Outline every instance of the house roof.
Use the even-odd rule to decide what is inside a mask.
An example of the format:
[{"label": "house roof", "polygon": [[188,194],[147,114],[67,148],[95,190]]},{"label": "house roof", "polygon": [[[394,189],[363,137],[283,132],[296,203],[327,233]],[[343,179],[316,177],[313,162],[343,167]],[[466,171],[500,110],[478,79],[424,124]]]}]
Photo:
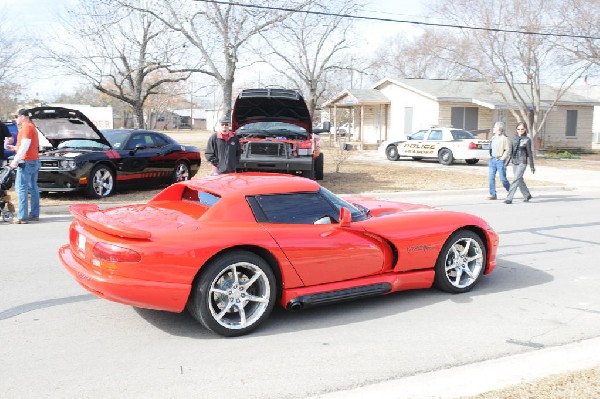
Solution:
[{"label": "house roof", "polygon": [[[482,81],[468,81],[421,79],[384,79],[373,86],[374,90],[379,90],[387,85],[393,84],[422,95],[436,101],[462,102],[473,103],[491,109],[517,108],[517,103],[513,101],[506,84],[501,82],[497,83]],[[569,91],[563,95],[557,104],[564,105],[576,105],[591,106],[600,105],[600,102],[594,100]],[[540,89],[542,108],[548,108],[557,96],[557,89],[548,85],[541,85]],[[529,85],[523,84],[519,86],[524,98],[527,98],[527,92]],[[508,105],[504,98],[509,100]]]},{"label": "house roof", "polygon": [[323,107],[333,107],[334,105],[344,107],[349,107],[358,105],[377,104],[389,104],[390,100],[380,91],[376,89],[346,89],[331,99],[322,104]]}]

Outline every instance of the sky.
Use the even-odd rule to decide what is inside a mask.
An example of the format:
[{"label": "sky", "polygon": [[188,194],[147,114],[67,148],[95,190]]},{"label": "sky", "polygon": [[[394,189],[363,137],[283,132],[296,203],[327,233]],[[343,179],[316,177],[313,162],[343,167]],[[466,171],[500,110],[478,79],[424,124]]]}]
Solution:
[{"label": "sky", "polygon": [[[2,0],[0,7],[0,12],[11,21],[27,20],[27,25],[33,32],[39,32],[57,22],[57,15],[59,11],[72,7],[77,4],[78,0]],[[28,75],[26,82],[20,82],[28,88],[23,97],[35,97],[45,100],[63,92],[73,92],[82,82],[72,78],[67,79],[63,76],[57,76],[55,72],[47,70],[43,71],[39,70],[34,76]],[[386,18],[398,20],[423,20],[424,11],[422,5],[422,0],[371,0],[362,14],[369,17]],[[402,31],[413,32],[417,29],[414,25],[402,23],[365,21],[355,24],[356,28],[364,37],[363,45],[367,49],[374,49],[381,43],[383,39]]]}]

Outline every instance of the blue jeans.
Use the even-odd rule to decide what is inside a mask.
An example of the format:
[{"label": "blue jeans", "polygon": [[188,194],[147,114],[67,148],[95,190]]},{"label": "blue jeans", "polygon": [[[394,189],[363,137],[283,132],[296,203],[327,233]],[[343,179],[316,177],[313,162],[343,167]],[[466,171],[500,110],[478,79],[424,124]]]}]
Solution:
[{"label": "blue jeans", "polygon": [[[37,183],[38,175],[41,164],[40,160],[32,160],[30,161],[24,161],[24,167],[18,167],[17,170],[15,182],[15,188],[18,198],[18,204],[17,219],[22,220],[26,220],[30,218],[38,218],[40,213],[40,197],[38,185]],[[31,195],[31,208],[29,213],[28,211],[28,196]]]},{"label": "blue jeans", "polygon": [[488,178],[489,188],[489,192],[491,196],[497,196],[496,187],[496,183],[495,179],[496,173],[497,171],[502,184],[504,188],[508,191],[510,187],[510,184],[506,176],[506,168],[505,164],[503,160],[498,160],[492,157],[489,161],[489,174]]}]

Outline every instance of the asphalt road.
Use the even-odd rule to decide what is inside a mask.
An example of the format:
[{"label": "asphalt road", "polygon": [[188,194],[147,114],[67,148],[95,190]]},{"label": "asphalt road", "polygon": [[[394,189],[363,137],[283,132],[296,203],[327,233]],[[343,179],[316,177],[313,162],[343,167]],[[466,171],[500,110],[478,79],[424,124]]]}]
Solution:
[{"label": "asphalt road", "polygon": [[[451,295],[431,289],[393,294],[383,297],[292,313],[278,309],[258,331],[242,338],[226,339],[207,332],[188,315],[137,309],[96,298],[80,288],[59,263],[56,249],[66,242],[70,215],[43,215],[42,221],[32,225],[1,225],[0,326],[0,398],[49,397],[103,398],[108,397],[149,398],[202,397],[301,398],[366,386],[418,374],[556,347],[600,336],[600,269],[597,265],[600,254],[600,189],[594,187],[572,190],[546,188],[535,191],[532,203],[523,203],[518,196],[511,206],[498,201],[485,201],[485,191],[386,194],[410,202],[418,202],[481,215],[499,232],[501,240],[497,270],[487,277],[469,294]],[[455,378],[469,380],[470,374],[460,374]],[[389,397],[403,397],[400,391]]]}]

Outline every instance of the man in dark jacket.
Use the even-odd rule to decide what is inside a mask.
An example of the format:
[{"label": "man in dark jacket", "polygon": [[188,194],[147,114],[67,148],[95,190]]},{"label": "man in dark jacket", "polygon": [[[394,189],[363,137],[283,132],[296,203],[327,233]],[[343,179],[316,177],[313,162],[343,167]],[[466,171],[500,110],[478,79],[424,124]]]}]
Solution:
[{"label": "man in dark jacket", "polygon": [[13,144],[13,138],[8,128],[5,124],[0,121],[0,166],[3,166],[4,162],[4,145],[7,144]]},{"label": "man in dark jacket", "polygon": [[230,129],[230,118],[223,118],[220,122],[220,131],[215,133],[209,138],[205,154],[206,159],[210,162],[212,169],[212,175],[216,175],[226,173],[235,173],[242,154],[242,149],[238,137]]}]

